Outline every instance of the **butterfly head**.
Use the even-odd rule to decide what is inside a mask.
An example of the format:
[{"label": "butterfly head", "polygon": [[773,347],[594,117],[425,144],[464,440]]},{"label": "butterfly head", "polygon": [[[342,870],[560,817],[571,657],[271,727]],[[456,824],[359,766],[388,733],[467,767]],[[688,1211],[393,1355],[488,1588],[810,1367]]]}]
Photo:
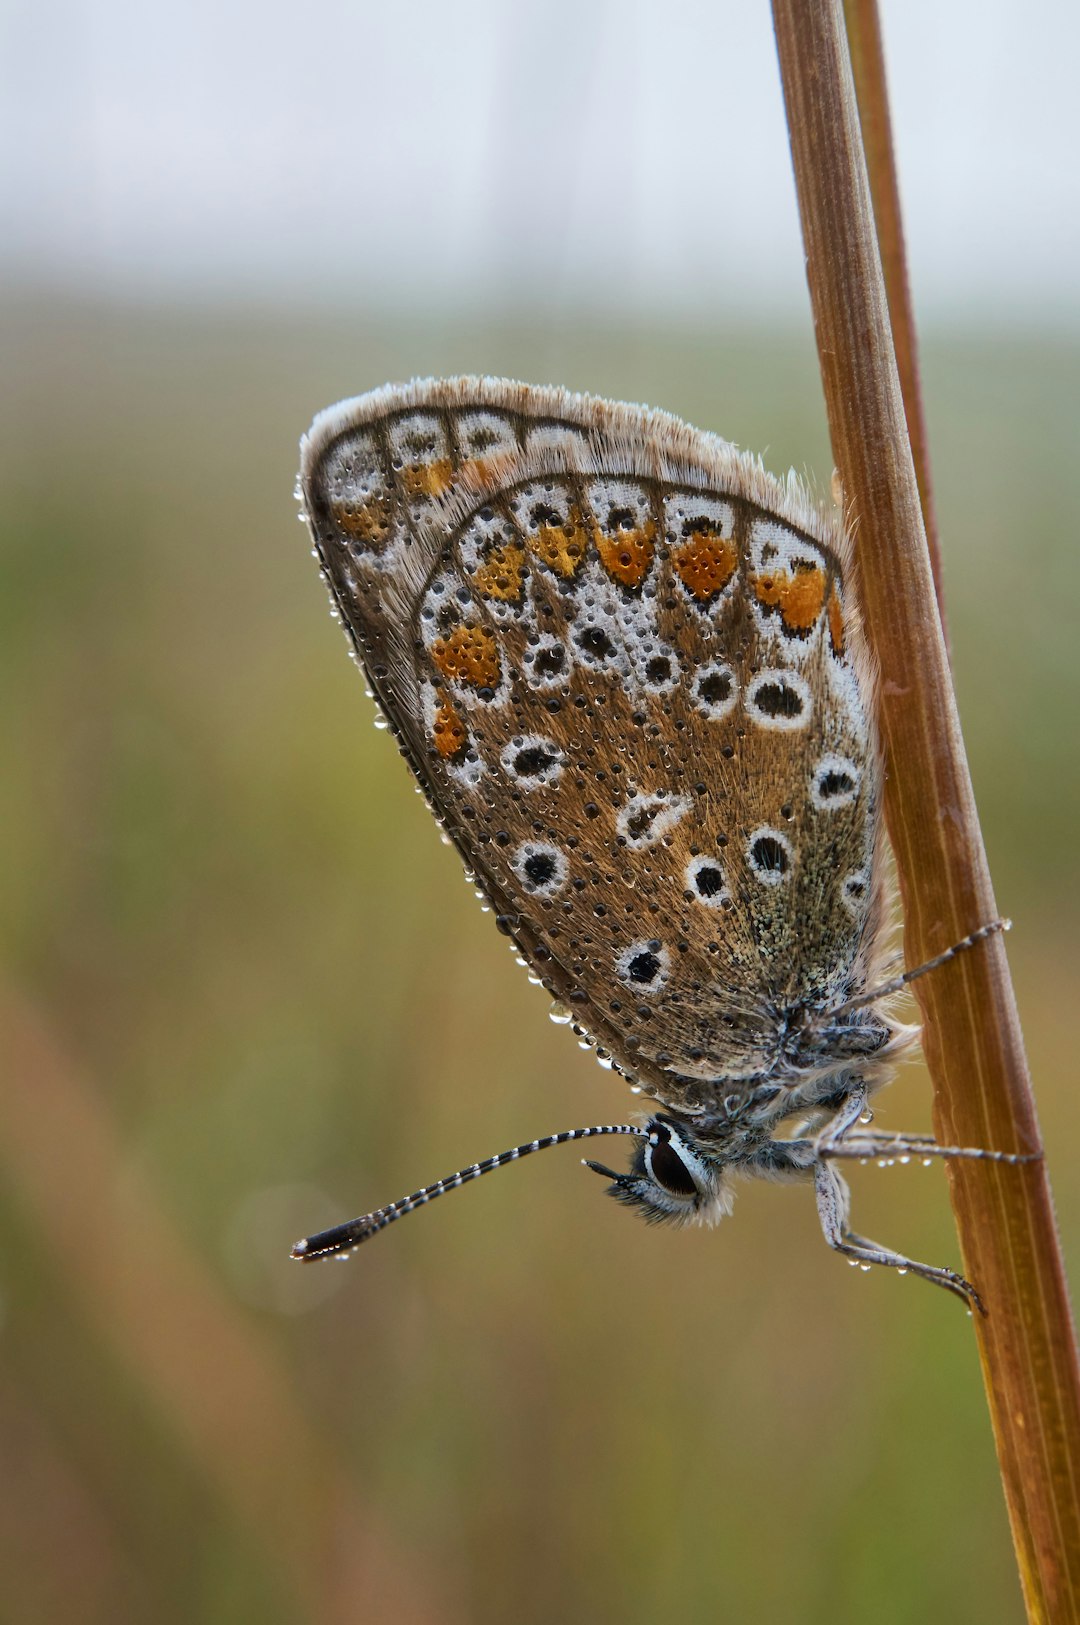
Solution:
[{"label": "butterfly head", "polygon": [[704,1144],[687,1123],[658,1112],[647,1124],[628,1171],[622,1175],[599,1163],[587,1160],[586,1167],[611,1180],[607,1194],[638,1212],[650,1223],[713,1225],[731,1210],[732,1194],[724,1160]]}]

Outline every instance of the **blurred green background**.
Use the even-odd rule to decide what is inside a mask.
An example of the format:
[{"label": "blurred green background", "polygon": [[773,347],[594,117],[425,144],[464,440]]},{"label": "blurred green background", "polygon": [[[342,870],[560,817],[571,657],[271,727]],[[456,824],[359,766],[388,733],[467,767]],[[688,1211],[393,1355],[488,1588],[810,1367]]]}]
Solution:
[{"label": "blurred green background", "polygon": [[[4,1026],[8,1079],[0,1096],[2,1353],[0,1384],[0,1615],[13,1620],[693,1620],[1015,1620],[1020,1604],[969,1321],[955,1303],[912,1279],[850,1271],[822,1245],[809,1191],[746,1186],[731,1220],[712,1233],[652,1231],[617,1210],[569,1151],[517,1169],[408,1222],[346,1265],[291,1265],[292,1239],[536,1133],[625,1113],[625,1086],[576,1049],[472,899],[348,662],[291,500],[297,436],[317,407],[374,380],[473,367],[648,399],[768,452],[769,464],[829,470],[808,333],[504,327],[168,314],[30,301],[8,308],[3,481]],[[957,680],[1000,905],[1018,924],[1010,943],[1067,1247],[1074,1256],[1080,1229],[1075,1073],[1078,552],[1070,539],[1080,499],[1074,443],[1080,356],[1074,344],[928,333],[926,355]],[[940,1171],[854,1169],[859,1228],[934,1262],[958,1256]],[[928,1127],[928,1084],[911,1066],[879,1103],[885,1126]]]},{"label": "blurred green background", "polygon": [[[391,379],[459,371],[507,374],[662,406],[830,486],[825,432],[766,5],[612,7],[599,0],[461,0],[454,8],[317,0],[303,27],[288,0],[200,0],[168,11],[111,0],[53,0],[0,18],[0,817],[0,1620],[5,1625],[283,1625],[710,1622],[1013,1622],[1023,1617],[971,1327],[958,1304],[914,1279],[850,1270],[824,1246],[808,1190],[751,1185],[713,1233],[651,1230],[617,1209],[571,1149],[522,1166],[397,1227],[346,1265],[292,1265],[292,1240],[536,1134],[626,1115],[627,1090],[559,1030],[460,876],[346,657],[292,500],[299,437],[318,408]],[[1036,1081],[1067,1258],[1080,1242],[1076,1068],[1080,662],[1080,352],[1074,6],[1003,0],[891,0],[885,9],[961,713]],[[959,1262],[941,1169],[852,1170],[858,1228],[923,1259]],[[883,1127],[929,1129],[929,1085],[915,1064],[879,1099]]]}]

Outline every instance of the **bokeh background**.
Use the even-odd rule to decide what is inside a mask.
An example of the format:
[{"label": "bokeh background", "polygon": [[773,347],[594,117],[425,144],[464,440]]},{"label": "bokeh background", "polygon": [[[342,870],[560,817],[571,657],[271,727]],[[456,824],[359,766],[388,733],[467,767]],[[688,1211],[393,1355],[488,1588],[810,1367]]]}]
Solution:
[{"label": "bokeh background", "polygon": [[[1018,1620],[1022,1614],[969,1321],[955,1303],[910,1278],[850,1271],[823,1246],[808,1191],[747,1186],[730,1221],[711,1234],[650,1231],[607,1202],[572,1150],[527,1164],[400,1226],[345,1266],[290,1265],[291,1240],[536,1133],[623,1115],[626,1088],[574,1047],[476,905],[347,662],[291,499],[298,434],[328,401],[419,372],[493,371],[662,405],[829,486],[828,456],[767,6],[463,0],[453,7],[229,0],[164,9],[122,0],[13,2],[0,18],[3,389],[0,446],[0,930],[0,1617],[11,1622],[521,1622]],[[1068,4],[886,0],[884,11],[961,709],[1033,1064],[1068,1257],[1080,1244],[1076,1070],[1080,332],[1076,63],[1080,18]],[[854,1170],[858,1227],[933,1262],[957,1259],[942,1173]],[[885,1126],[928,1128],[929,1084],[913,1065],[879,1103]]]}]

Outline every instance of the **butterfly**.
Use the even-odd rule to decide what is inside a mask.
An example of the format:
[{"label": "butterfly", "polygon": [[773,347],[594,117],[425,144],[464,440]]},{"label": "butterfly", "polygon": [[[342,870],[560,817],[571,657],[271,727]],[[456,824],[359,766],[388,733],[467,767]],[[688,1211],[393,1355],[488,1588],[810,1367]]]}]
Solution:
[{"label": "butterfly", "polygon": [[993,921],[917,972],[896,976],[872,661],[860,626],[850,537],[838,510],[816,506],[794,474],[780,482],[731,444],[658,411],[500,380],[463,378],[387,387],[321,412],[303,441],[299,493],[324,580],[373,695],[431,808],[506,933],[567,1022],[654,1107],[646,1121],[570,1130],[516,1147],[353,1222],[296,1244],[297,1258],[339,1254],[435,1196],[541,1148],[600,1135],[629,1135],[638,1142],[627,1173],[590,1162],[616,1199],[652,1221],[713,1223],[730,1211],[735,1180],[743,1174],[811,1182],[825,1239],[854,1263],[907,1269],[978,1305],[976,1290],[954,1270],[917,1263],[850,1230],[848,1189],[835,1164],[844,1157],[1004,1155],[867,1132],[868,1102],[918,1036],[892,1009],[900,986],[1008,924]]}]

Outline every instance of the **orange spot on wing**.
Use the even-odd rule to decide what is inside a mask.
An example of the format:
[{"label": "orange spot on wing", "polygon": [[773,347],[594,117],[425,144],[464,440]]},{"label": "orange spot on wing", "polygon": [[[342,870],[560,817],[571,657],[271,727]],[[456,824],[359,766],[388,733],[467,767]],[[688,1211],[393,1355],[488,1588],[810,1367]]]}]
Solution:
[{"label": "orange spot on wing", "polygon": [[495,637],[483,627],[460,625],[448,637],[436,639],[431,651],[433,662],[447,679],[460,681],[475,688],[497,687],[500,679],[500,662]]},{"label": "orange spot on wing", "polygon": [[692,535],[689,540],[672,550],[672,561],[675,569],[687,590],[699,603],[707,603],[719,594],[732,578],[737,567],[737,554],[734,541],[712,531],[701,530]]},{"label": "orange spot on wing", "polygon": [[493,549],[473,576],[471,580],[482,597],[499,601],[518,603],[522,597],[525,556],[524,549],[512,543]]},{"label": "orange spot on wing", "polygon": [[461,484],[475,490],[499,490],[507,483],[507,466],[512,456],[504,446],[489,452],[476,450],[460,464],[456,478]]},{"label": "orange spot on wing", "polygon": [[655,524],[651,520],[639,529],[617,531],[613,534],[594,528],[594,540],[601,563],[608,575],[625,586],[636,588],[642,584],[653,559],[655,547]]},{"label": "orange spot on wing", "polygon": [[376,497],[365,504],[359,505],[343,502],[332,502],[331,512],[338,529],[351,540],[360,544],[365,548],[376,551],[385,543],[392,524],[392,503],[387,497]]},{"label": "orange spot on wing", "polygon": [[792,577],[783,569],[762,572],[753,578],[752,585],[757,600],[767,607],[778,609],[784,626],[791,632],[807,632],[815,625],[824,604],[825,592],[825,574],[820,568],[798,569]]},{"label": "orange spot on wing", "polygon": [[841,608],[838,594],[834,585],[830,595],[828,607],[828,621],[831,645],[834,653],[838,656],[842,656],[844,652],[845,640],[845,631]]},{"label": "orange spot on wing", "polygon": [[399,479],[409,498],[438,497],[448,490],[453,481],[453,466],[450,459],[443,458],[426,463],[407,465],[400,470]]},{"label": "orange spot on wing", "polygon": [[444,699],[437,708],[433,723],[433,734],[436,751],[445,761],[461,755],[468,743],[468,735],[466,727],[460,716],[449,701]]},{"label": "orange spot on wing", "polygon": [[564,526],[541,525],[537,530],[527,536],[527,543],[532,552],[547,566],[566,579],[572,579],[584,562],[586,550],[586,535],[584,529],[576,513],[570,523]]}]

